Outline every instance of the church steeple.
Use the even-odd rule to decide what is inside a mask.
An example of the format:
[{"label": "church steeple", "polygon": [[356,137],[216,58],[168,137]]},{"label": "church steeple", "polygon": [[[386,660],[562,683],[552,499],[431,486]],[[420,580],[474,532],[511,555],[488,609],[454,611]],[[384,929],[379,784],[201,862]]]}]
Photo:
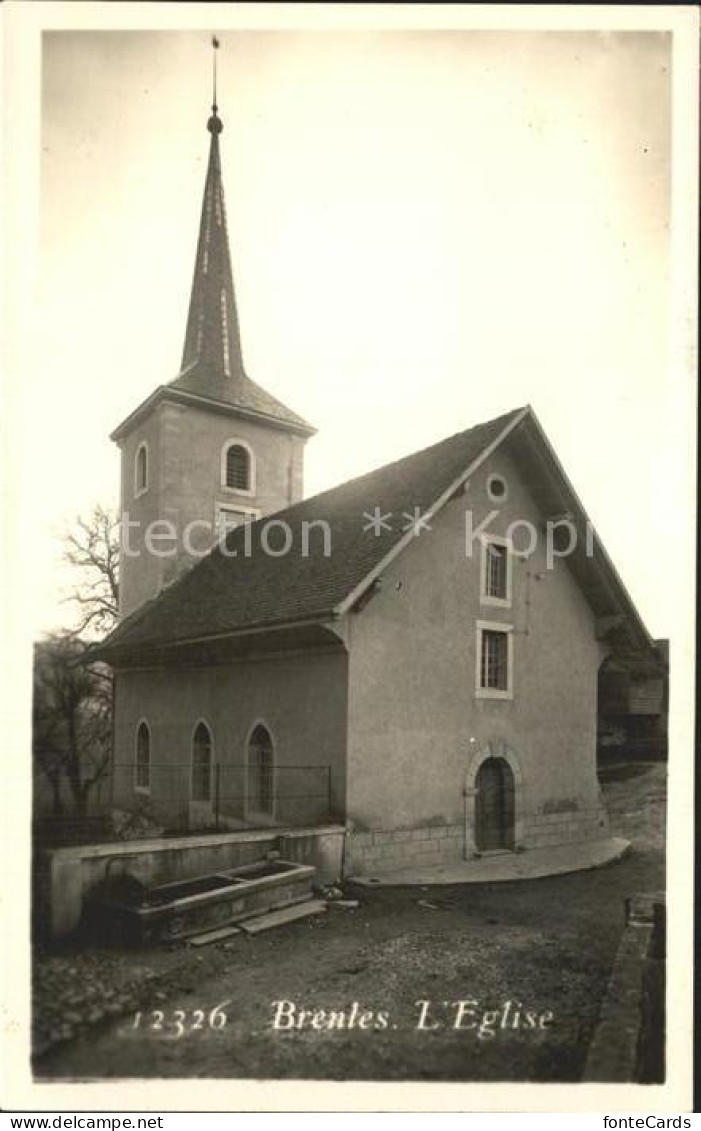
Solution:
[{"label": "church steeple", "polygon": [[203,391],[214,384],[241,383],[245,377],[229,247],[219,145],[219,138],[223,128],[215,99],[207,126],[211,139],[190,303],[180,375],[201,376]]},{"label": "church steeple", "polygon": [[214,58],[212,112],[207,124],[211,139],[190,303],[180,373],[168,384],[169,389],[227,404],[246,413],[264,417],[309,436],[315,431],[306,421],[250,379],[244,368],[228,238],[219,142],[224,127],[218,111],[216,88],[216,51],[219,42],[213,38]]},{"label": "church steeple", "polygon": [[[122,459],[121,492],[123,513],[129,518],[130,546],[120,573],[120,614],[127,615],[153,596],[208,550],[227,527],[279,511],[302,499],[304,447],[314,427],[247,376],[244,368],[229,249],[220,156],[220,137],[223,129],[216,96],[216,39],[212,113],[207,123],[210,145],[188,318],[180,372],[174,379],[158,387],[111,434],[120,447]],[[160,554],[151,549],[149,532],[154,521],[168,523],[175,536],[174,553]]]}]

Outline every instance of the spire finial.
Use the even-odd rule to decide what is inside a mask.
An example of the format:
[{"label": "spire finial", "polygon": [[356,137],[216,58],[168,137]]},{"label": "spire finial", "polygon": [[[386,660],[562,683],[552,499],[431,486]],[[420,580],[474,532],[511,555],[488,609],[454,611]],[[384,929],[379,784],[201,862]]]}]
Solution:
[{"label": "spire finial", "polygon": [[219,41],[216,36],[212,36],[213,60],[213,98],[212,109],[216,114],[217,108],[217,96],[216,83],[217,79],[216,62],[216,52],[220,45]]},{"label": "spire finial", "polygon": [[213,66],[213,88],[212,115],[208,121],[207,126],[208,130],[213,134],[218,134],[222,132],[223,124],[218,116],[217,93],[217,78],[216,53],[219,48],[220,43],[216,36],[213,36],[211,41],[213,50],[212,62]]}]

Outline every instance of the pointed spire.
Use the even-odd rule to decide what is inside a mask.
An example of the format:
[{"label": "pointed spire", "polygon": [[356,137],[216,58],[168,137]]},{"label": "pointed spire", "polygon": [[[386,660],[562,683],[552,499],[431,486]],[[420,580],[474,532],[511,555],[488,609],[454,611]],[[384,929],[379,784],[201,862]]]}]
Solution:
[{"label": "pointed spire", "polygon": [[213,93],[212,114],[207,123],[211,139],[189,312],[180,375],[201,375],[204,384],[236,382],[245,376],[229,249],[219,147],[219,136],[223,129],[216,100],[216,51],[220,43],[213,37]]},{"label": "pointed spire", "polygon": [[207,123],[211,139],[189,311],[180,374],[166,386],[178,392],[225,404],[242,412],[272,421],[301,435],[311,436],[316,430],[302,418],[249,378],[244,368],[229,249],[219,147],[219,137],[224,127],[218,113],[216,78],[216,52],[220,43],[213,37],[213,92],[212,113]]}]

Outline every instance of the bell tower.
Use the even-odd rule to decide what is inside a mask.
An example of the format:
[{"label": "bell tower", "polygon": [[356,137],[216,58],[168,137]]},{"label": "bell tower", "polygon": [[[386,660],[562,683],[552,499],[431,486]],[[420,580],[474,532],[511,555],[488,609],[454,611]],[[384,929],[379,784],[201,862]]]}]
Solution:
[{"label": "bell tower", "polygon": [[181,367],[175,379],[156,388],[111,434],[121,451],[121,504],[120,617],[128,616],[203,556],[227,528],[280,510],[302,499],[304,446],[315,429],[247,376],[244,365],[230,254],[220,156],[220,139],[223,129],[216,98],[216,53],[219,43],[214,39],[214,98],[207,128],[211,140]]}]

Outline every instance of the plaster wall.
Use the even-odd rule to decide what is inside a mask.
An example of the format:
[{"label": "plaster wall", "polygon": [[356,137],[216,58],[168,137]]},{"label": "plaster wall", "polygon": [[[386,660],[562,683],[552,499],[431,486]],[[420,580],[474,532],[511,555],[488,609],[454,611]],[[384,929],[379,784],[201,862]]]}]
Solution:
[{"label": "plaster wall", "polygon": [[[116,807],[147,803],[158,821],[172,828],[211,823],[215,798],[198,814],[192,803],[192,737],[200,719],[209,726],[213,741],[213,761],[219,765],[219,813],[224,820],[261,822],[261,815],[252,813],[248,797],[247,768],[249,738],[256,724],[262,723],[272,736],[274,751],[275,806],[272,820],[279,824],[315,823],[344,812],[347,690],[347,658],[344,652],[322,651],[201,668],[172,667],[117,672],[114,787],[113,803]],[[143,718],[151,732],[151,789],[147,795],[136,790],[134,773],[136,729]]]},{"label": "plaster wall", "polygon": [[[250,420],[164,400],[121,441],[121,509],[135,525],[129,529],[129,543],[135,555],[123,559],[119,610],[123,616],[131,612],[198,559],[216,541],[218,505],[241,509],[265,516],[276,512],[303,498],[304,437]],[[228,443],[240,439],[253,453],[254,479],[251,492],[237,491],[222,485],[222,451]],[[135,458],[141,442],[148,443],[149,477],[148,490],[138,496],[135,490]],[[167,520],[178,534],[174,540],[151,539],[158,552],[150,552],[146,543],[146,528],[157,519]],[[183,531],[195,521],[190,537],[192,554],[183,542]],[[161,527],[154,534],[164,533],[168,528]]]},{"label": "plaster wall", "polygon": [[[408,857],[469,855],[474,849],[474,781],[479,761],[489,753],[507,754],[517,769],[516,838],[519,848],[605,835],[606,823],[596,776],[596,688],[602,650],[595,637],[595,620],[564,558],[547,569],[544,522],[511,460],[503,451],[492,457],[470,481],[467,492],[450,501],[432,524],[387,568],[379,591],[359,614],[350,615],[348,817],[355,831],[348,847],[357,867],[406,863]],[[515,520],[526,520],[539,535],[531,558],[512,557],[512,596],[508,607],[494,607],[481,600],[481,542],[468,537],[493,512],[485,533],[503,535]],[[487,699],[476,696],[477,621],[511,626],[513,654],[513,694],[511,699]],[[509,485],[507,499],[498,505],[487,497],[487,476],[500,473]],[[426,835],[398,839],[396,833],[429,829]],[[513,531],[517,546],[525,546],[523,529]]]}]

